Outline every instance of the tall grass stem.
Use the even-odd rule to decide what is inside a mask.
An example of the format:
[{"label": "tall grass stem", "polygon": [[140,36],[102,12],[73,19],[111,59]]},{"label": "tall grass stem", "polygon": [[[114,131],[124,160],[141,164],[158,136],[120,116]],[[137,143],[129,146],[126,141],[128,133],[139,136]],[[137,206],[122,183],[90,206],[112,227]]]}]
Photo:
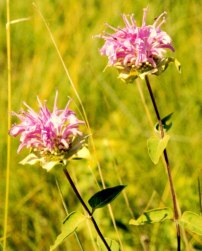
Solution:
[{"label": "tall grass stem", "polygon": [[202,201],[201,188],[200,179],[198,176],[198,186],[199,200],[199,205],[200,213],[202,216]]},{"label": "tall grass stem", "polygon": [[[55,180],[58,191],[62,202],[63,207],[65,211],[66,215],[68,215],[68,211],[67,206],[64,199],[60,186],[56,177],[55,176]],[[76,231],[74,231],[74,235],[77,241],[79,247],[81,251],[85,251],[84,250],[78,235]]]},{"label": "tall grass stem", "polygon": [[153,128],[153,123],[151,115],[146,103],[146,102],[141,86],[142,82],[139,81],[139,79],[137,79],[137,86],[140,97],[145,110],[148,121],[151,128]]},{"label": "tall grass stem", "polygon": [[[7,85],[8,105],[7,109],[8,115],[7,126],[8,124],[8,130],[10,129],[11,125],[11,120],[10,116],[11,112],[11,47],[10,28],[10,1],[8,0],[6,1],[7,15],[6,32],[6,36],[7,56]],[[7,241],[8,221],[9,200],[10,178],[10,168],[11,148],[11,140],[8,134],[7,137],[7,155],[6,174],[6,184],[5,199],[4,224],[3,243],[3,250],[5,251],[6,249]]]},{"label": "tall grass stem", "polygon": [[[50,36],[52,42],[54,46],[59,58],[64,69],[66,75],[74,92],[79,103],[81,107],[83,117],[86,123],[89,135],[91,136],[89,137],[91,141],[94,153],[95,153],[95,148],[94,143],[92,137],[92,133],[89,122],[87,117],[86,112],[79,94],[75,86],[67,68],[61,54],[54,37],[51,31],[49,26],[41,12],[38,7],[34,2],[33,4],[41,18]],[[101,180],[103,187],[104,188],[105,188],[103,175],[102,174],[101,168],[98,162],[97,163],[98,169]],[[99,184],[91,169],[91,171],[94,177],[96,183],[99,187]]]}]

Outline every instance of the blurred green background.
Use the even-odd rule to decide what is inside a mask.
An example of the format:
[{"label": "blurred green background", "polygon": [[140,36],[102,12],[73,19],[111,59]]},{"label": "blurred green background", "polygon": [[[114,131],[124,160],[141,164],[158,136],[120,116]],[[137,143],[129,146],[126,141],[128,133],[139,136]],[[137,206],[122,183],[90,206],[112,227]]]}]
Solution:
[{"label": "blurred green background", "polygon": [[[137,84],[128,85],[117,79],[117,72],[112,68],[103,72],[107,62],[106,58],[100,56],[99,49],[104,42],[92,37],[104,31],[106,22],[114,26],[122,26],[121,13],[134,13],[138,24],[141,24],[143,7],[150,6],[146,23],[152,23],[154,18],[164,11],[168,12],[167,21],[163,28],[172,37],[175,50],[174,56],[182,63],[182,74],[178,74],[174,65],[170,65],[167,71],[159,77],[151,77],[151,82],[162,117],[174,111],[171,135],[168,150],[178,199],[182,211],[189,210],[200,213],[197,179],[202,177],[201,153],[202,149],[202,95],[202,59],[202,17],[201,12],[202,0],[179,1],[113,0],[86,0],[74,1],[38,0],[37,4],[49,25],[76,88],[84,105],[93,134],[98,160],[107,186],[114,186],[122,182],[127,185],[125,193],[129,202],[129,207],[123,193],[111,204],[120,237],[123,243],[124,251],[155,250],[159,251],[176,250],[175,226],[170,222],[136,228],[128,225],[131,216],[130,207],[135,217],[141,214],[143,210],[158,207],[159,205],[172,207],[165,169],[161,162],[155,167],[147,155],[146,140],[153,132],[149,124],[139,93]],[[40,250],[49,250],[60,230],[65,214],[55,180],[56,175],[69,211],[77,210],[82,212],[82,208],[78,203],[62,172],[49,173],[37,167],[22,166],[17,163],[27,155],[26,149],[19,155],[17,154],[18,140],[12,138],[12,140],[7,250],[35,251]],[[12,87],[12,110],[19,111],[24,101],[34,108],[38,109],[36,98],[37,94],[43,100],[48,100],[48,107],[52,107],[56,90],[59,91],[59,107],[64,108],[69,96],[74,99],[70,108],[80,111],[80,106],[63,68],[44,23],[30,1],[10,1],[11,20],[30,17],[29,21],[19,22],[11,25]],[[0,178],[0,239],[2,244],[4,212],[7,132],[7,67],[6,44],[6,1],[0,1],[1,16],[0,25],[0,54],[1,84],[0,103],[1,110],[0,143],[1,165]],[[81,161],[72,163],[69,170],[77,180],[79,188],[86,202],[93,193],[99,190],[94,177],[101,183],[96,161],[90,162]],[[112,239],[118,240],[108,209],[99,209],[95,214],[97,221],[105,236]],[[96,250],[93,246],[88,228],[85,224],[78,233],[85,250]],[[202,250],[202,238],[187,233],[188,246],[183,245],[182,250]],[[57,249],[73,251],[80,250],[74,234]],[[155,118],[144,81],[139,81],[154,123]],[[17,121],[12,117],[12,123]]]}]

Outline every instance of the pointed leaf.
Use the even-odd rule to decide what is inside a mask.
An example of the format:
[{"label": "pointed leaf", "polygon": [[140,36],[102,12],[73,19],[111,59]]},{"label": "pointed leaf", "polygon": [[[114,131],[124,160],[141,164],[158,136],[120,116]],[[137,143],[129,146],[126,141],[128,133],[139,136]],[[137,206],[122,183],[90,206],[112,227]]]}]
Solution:
[{"label": "pointed leaf", "polygon": [[117,186],[105,189],[102,190],[93,195],[88,201],[93,210],[93,211],[98,208],[104,207],[105,206],[114,200],[119,194],[126,186],[124,185],[120,185],[118,186]]},{"label": "pointed leaf", "polygon": [[[108,239],[110,238],[105,238],[105,239],[111,250],[112,251],[120,251],[120,248],[118,242],[114,240]],[[99,251],[107,251],[107,249],[103,242],[99,237],[97,240],[97,244],[99,248]]]},{"label": "pointed leaf", "polygon": [[66,238],[76,230],[79,225],[80,224],[87,218],[82,214],[78,212],[73,212],[69,214],[64,221],[63,224],[61,232],[57,237],[53,246],[50,247],[50,251],[54,250],[57,247],[62,243],[65,238]]},{"label": "pointed leaf", "polygon": [[[169,114],[162,119],[161,119],[163,128],[166,132],[167,131],[172,127],[172,123],[171,121],[168,125],[167,123],[171,118],[173,114],[174,113],[171,113]],[[156,130],[159,131],[160,131],[159,124],[158,122],[155,127]]]},{"label": "pointed leaf", "polygon": [[199,235],[202,235],[202,216],[190,211],[187,211],[183,213],[181,218],[179,220],[179,224],[188,230]]},{"label": "pointed leaf", "polygon": [[163,152],[166,148],[167,145],[170,138],[170,136],[169,135],[165,135],[163,138],[153,137],[149,138],[147,142],[148,152],[151,159],[154,164],[157,164],[159,161],[159,159]]},{"label": "pointed leaf", "polygon": [[158,209],[154,209],[146,211],[137,219],[136,220],[132,219],[131,219],[129,223],[130,225],[134,225],[138,226],[139,225],[150,224],[162,222],[166,220],[172,219],[173,217],[173,213],[171,209],[169,208],[156,208]]}]

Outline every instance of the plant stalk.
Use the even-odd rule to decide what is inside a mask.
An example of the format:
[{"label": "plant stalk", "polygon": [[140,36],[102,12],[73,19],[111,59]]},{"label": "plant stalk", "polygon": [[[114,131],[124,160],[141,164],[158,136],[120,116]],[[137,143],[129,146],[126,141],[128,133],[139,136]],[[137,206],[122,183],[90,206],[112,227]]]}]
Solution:
[{"label": "plant stalk", "polygon": [[[8,104],[7,108],[8,118],[7,122],[8,130],[10,130],[11,124],[11,120],[10,116],[11,112],[11,37],[10,32],[11,34],[10,27],[10,1],[8,0],[6,2],[6,13],[7,17],[6,30],[6,36],[7,56],[7,84],[8,92],[7,90],[8,96]],[[10,177],[11,157],[11,140],[8,134],[7,139],[7,155],[6,174],[5,181],[6,185],[5,192],[5,202],[4,217],[3,244],[3,251],[6,251],[7,243],[8,222],[9,201],[10,181]]]},{"label": "plant stalk", "polygon": [[[172,177],[171,172],[168,155],[166,149],[163,152],[164,159],[165,161],[168,178],[169,182],[172,199],[173,205],[174,216],[174,220],[176,225],[177,239],[177,251],[180,251],[181,249],[180,244],[181,246],[181,243],[180,238],[181,240],[180,232],[180,228],[178,223],[179,215],[177,205],[177,200],[175,191]],[[150,96],[155,112],[159,125],[161,134],[161,138],[165,137],[164,136],[164,132],[162,122],[154,96],[152,90],[148,76],[146,74],[145,79],[146,83]]]},{"label": "plant stalk", "polygon": [[103,242],[108,251],[112,251],[111,250],[109,246],[101,232],[92,214],[88,208],[86,204],[82,198],[75,185],[69,173],[65,167],[63,170],[65,175],[69,182],[72,188],[78,199],[87,213],[93,224],[97,233]]},{"label": "plant stalk", "polygon": [[201,190],[200,179],[198,176],[198,186],[199,200],[199,205],[200,213],[202,216],[202,199]]}]

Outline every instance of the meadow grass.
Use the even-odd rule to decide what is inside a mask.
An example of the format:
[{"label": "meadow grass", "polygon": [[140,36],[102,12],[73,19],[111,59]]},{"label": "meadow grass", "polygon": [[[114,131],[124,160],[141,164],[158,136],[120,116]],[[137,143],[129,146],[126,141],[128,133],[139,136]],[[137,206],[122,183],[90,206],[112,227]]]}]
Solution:
[{"label": "meadow grass", "polygon": [[[200,14],[201,1],[131,1],[98,1],[94,0],[68,1],[39,0],[37,3],[51,30],[59,50],[84,107],[90,126],[96,151],[92,163],[82,161],[71,166],[71,170],[85,201],[103,185],[98,167],[100,166],[104,179],[105,186],[114,186],[121,183],[128,185],[124,193],[111,204],[112,213],[116,220],[116,225],[125,251],[147,250],[149,244],[149,250],[176,250],[175,229],[174,224],[166,223],[136,228],[128,225],[132,213],[136,218],[144,210],[162,206],[172,206],[165,169],[162,162],[155,167],[147,155],[146,141],[152,132],[139,91],[140,87],[144,96],[147,109],[154,124],[155,119],[144,82],[139,81],[138,84],[129,85],[118,80],[116,71],[112,69],[103,70],[108,60],[98,54],[103,41],[91,37],[103,31],[105,21],[115,26],[122,25],[120,15],[124,13],[134,13],[137,20],[141,23],[143,7],[149,5],[148,23],[165,10],[169,14],[164,28],[172,37],[176,55],[182,66],[182,74],[178,75],[174,65],[170,65],[167,71],[159,77],[152,77],[151,82],[162,116],[174,111],[171,138],[168,148],[175,185],[181,210],[190,210],[200,213],[197,182],[198,177],[202,180],[201,166],[202,90],[201,58],[202,52],[202,36],[201,32],[202,18]],[[61,228],[62,221],[66,214],[55,181],[56,176],[69,212],[75,210],[82,210],[61,172],[48,174],[40,168],[20,165],[17,163],[28,153],[24,150],[20,155],[16,154],[18,144],[17,140],[11,139],[11,155],[9,197],[7,250],[49,250]],[[82,112],[81,105],[72,87],[46,27],[31,1],[10,2],[10,19],[15,20],[29,17],[29,20],[11,24],[11,90],[12,110],[17,111],[21,109],[23,101],[37,109],[36,96],[48,100],[48,105],[52,106],[56,90],[59,91],[59,107],[64,107],[70,95],[74,100],[71,107]],[[2,85],[0,97],[2,120],[0,131],[2,136],[0,140],[1,165],[0,200],[0,241],[3,246],[3,230],[4,222],[7,152],[7,106],[8,108],[6,33],[6,1],[0,3],[2,11],[0,26],[0,60]],[[109,209],[105,208],[96,212],[95,216],[105,236],[118,240]],[[91,236],[95,234],[91,226],[83,226],[77,233],[85,250],[97,250]],[[188,232],[186,248],[183,243],[183,250],[202,250],[202,239]],[[57,250],[81,250],[73,234]],[[92,141],[89,148],[93,151]]]}]

